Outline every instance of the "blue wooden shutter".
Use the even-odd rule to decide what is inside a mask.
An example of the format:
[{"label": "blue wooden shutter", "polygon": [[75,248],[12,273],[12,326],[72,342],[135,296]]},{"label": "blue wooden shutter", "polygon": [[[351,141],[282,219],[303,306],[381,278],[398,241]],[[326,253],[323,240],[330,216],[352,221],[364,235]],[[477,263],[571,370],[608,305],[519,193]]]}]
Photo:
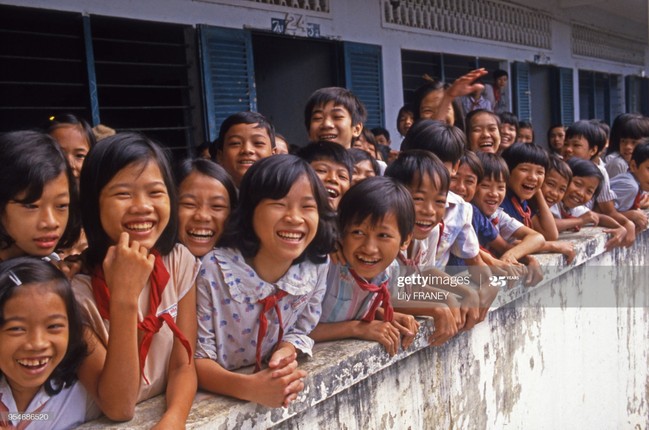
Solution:
[{"label": "blue wooden shutter", "polygon": [[254,71],[251,36],[249,32],[243,30],[219,28],[200,24],[199,28],[200,40],[200,53],[202,64],[202,74],[204,90],[204,102],[208,137],[211,142],[217,138],[220,125],[226,117],[234,113],[242,111],[256,111],[256,92],[254,78]]},{"label": "blue wooden shutter", "polygon": [[513,81],[513,99],[515,112],[520,121],[531,121],[532,113],[530,91],[530,75],[528,63],[516,62],[512,64]]},{"label": "blue wooden shutter", "polygon": [[559,68],[559,96],[560,104],[559,108],[560,114],[560,122],[565,126],[571,125],[574,121],[574,96],[573,73],[572,68]]},{"label": "blue wooden shutter", "polygon": [[346,87],[352,91],[364,104],[368,112],[368,118],[365,124],[365,128],[373,128],[379,126],[384,126],[383,79],[382,72],[382,59],[381,46],[355,43],[345,42],[344,47],[345,75]]}]

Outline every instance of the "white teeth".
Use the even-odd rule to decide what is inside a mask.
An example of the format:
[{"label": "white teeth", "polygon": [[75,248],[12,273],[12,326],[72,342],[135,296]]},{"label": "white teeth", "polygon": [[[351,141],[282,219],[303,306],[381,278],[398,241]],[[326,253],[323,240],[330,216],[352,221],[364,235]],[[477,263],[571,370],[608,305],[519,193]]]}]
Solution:
[{"label": "white teeth", "polygon": [[319,137],[320,140],[334,140],[336,137],[336,135],[324,135]]},{"label": "white teeth", "polygon": [[194,229],[188,231],[188,234],[193,237],[200,238],[210,238],[214,236],[214,231],[206,229]]},{"label": "white teeth", "polygon": [[51,358],[42,358],[38,359],[21,359],[17,360],[18,363],[23,366],[28,367],[40,367],[48,363],[50,359]]},{"label": "white teeth", "polygon": [[238,164],[248,165],[252,165],[256,162],[253,160],[242,160],[238,162],[240,163]]},{"label": "white teeth", "polygon": [[375,264],[379,262],[381,260],[379,259],[369,259],[365,257],[359,256],[356,258],[365,264]]},{"label": "white teeth", "polygon": [[329,197],[336,198],[340,195],[339,194],[336,190],[330,188],[326,188],[326,190],[329,195]]},{"label": "white teeth", "polygon": [[140,223],[128,224],[126,225],[127,229],[135,231],[145,231],[149,230],[153,227],[153,223],[151,222],[146,222],[144,223]]},{"label": "white teeth", "polygon": [[415,224],[419,226],[425,227],[429,227],[432,226],[433,223],[432,222],[420,221],[416,221]]},{"label": "white teeth", "polygon": [[277,235],[284,239],[291,240],[301,240],[304,235],[303,233],[295,232],[278,232]]}]

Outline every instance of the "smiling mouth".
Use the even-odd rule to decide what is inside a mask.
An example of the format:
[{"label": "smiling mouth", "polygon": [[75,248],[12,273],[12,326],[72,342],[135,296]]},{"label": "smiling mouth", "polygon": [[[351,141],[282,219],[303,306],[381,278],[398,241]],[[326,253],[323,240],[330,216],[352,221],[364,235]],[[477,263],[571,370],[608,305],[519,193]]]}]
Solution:
[{"label": "smiling mouth", "polygon": [[337,135],[327,134],[328,135],[323,135],[319,136],[319,140],[326,141],[334,141],[337,137]]},{"label": "smiling mouth", "polygon": [[252,166],[255,162],[255,160],[240,160],[239,159],[238,164],[244,167],[248,167]]},{"label": "smiling mouth", "polygon": [[213,230],[207,229],[193,229],[187,231],[187,235],[194,239],[195,239],[199,241],[208,241],[212,238],[214,237],[215,233]]},{"label": "smiling mouth", "polygon": [[340,196],[340,193],[336,190],[332,188],[326,187],[326,189],[329,198],[335,199]]},{"label": "smiling mouth", "polygon": [[292,242],[298,242],[304,238],[306,234],[299,232],[280,231],[276,233],[281,239]]},{"label": "smiling mouth", "polygon": [[416,221],[415,224],[418,227],[425,230],[429,229],[433,227],[433,222],[425,221]]},{"label": "smiling mouth", "polygon": [[369,266],[377,264],[377,263],[382,260],[379,258],[373,259],[366,257],[358,255],[357,254],[356,259],[364,265],[368,265]]},{"label": "smiling mouth", "polygon": [[154,224],[153,222],[144,222],[142,223],[138,223],[126,224],[126,229],[130,231],[137,232],[144,232],[148,231],[152,229]]},{"label": "smiling mouth", "polygon": [[50,361],[50,357],[43,357],[45,358],[33,359],[20,359],[16,360],[18,364],[30,370],[37,370],[45,367]]},{"label": "smiling mouth", "polygon": [[536,190],[536,186],[535,185],[533,186],[527,184],[523,184],[521,185],[523,189],[524,190],[530,192],[534,192]]}]

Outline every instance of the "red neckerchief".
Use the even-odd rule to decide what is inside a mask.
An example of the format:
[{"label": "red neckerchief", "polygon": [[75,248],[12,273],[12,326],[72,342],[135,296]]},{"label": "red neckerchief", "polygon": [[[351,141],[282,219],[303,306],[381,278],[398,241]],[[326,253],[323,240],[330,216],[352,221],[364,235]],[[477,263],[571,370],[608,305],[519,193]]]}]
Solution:
[{"label": "red neckerchief", "polygon": [[515,210],[516,210],[519,215],[523,218],[523,222],[526,227],[532,228],[531,209],[529,206],[524,210],[519,199],[516,195],[511,195],[511,201]]},{"label": "red neckerchief", "polygon": [[[576,217],[566,210],[564,208],[563,204],[560,203],[559,206],[560,212],[562,219],[574,219],[578,217]],[[577,232],[581,230],[581,226],[576,226],[572,229]]]},{"label": "red neckerchief", "polygon": [[633,204],[631,208],[632,210],[639,209],[640,209],[640,203],[642,199],[643,195],[643,191],[640,187],[639,190],[634,200]]},{"label": "red neckerchief", "polygon": [[495,217],[490,220],[493,226],[497,226],[499,223],[499,217]]},{"label": "red neckerchief", "polygon": [[[149,278],[150,285],[149,302],[149,311],[142,321],[138,323],[138,328],[144,332],[139,351],[140,369],[142,375],[145,381],[149,384],[148,380],[144,374],[144,366],[153,337],[161,328],[165,321],[175,337],[180,341],[187,351],[189,360],[191,363],[192,350],[188,341],[180,330],[171,316],[168,312],[156,315],[157,309],[161,302],[161,298],[169,280],[170,276],[158,252],[154,250],[150,252],[155,256],[155,261],[153,270]],[[103,319],[110,320],[110,311],[109,306],[110,292],[106,284],[102,266],[100,264],[94,271],[91,278],[91,283],[94,297],[100,314]]]},{"label": "red neckerchief", "polygon": [[[8,418],[10,413],[15,413],[18,411],[9,411],[7,406],[2,401],[2,395],[0,395],[0,427],[7,430],[23,430],[27,428],[33,421],[27,419],[19,421],[18,425],[14,426]],[[48,403],[49,399],[34,411],[26,411],[25,415],[35,414],[39,414],[45,407]]]},{"label": "red neckerchief", "polygon": [[259,317],[259,323],[260,323],[258,332],[256,348],[256,361],[255,372],[258,372],[261,368],[261,359],[262,343],[268,328],[268,320],[266,316],[267,312],[274,308],[277,314],[279,321],[279,332],[277,342],[278,345],[282,340],[284,332],[281,310],[280,309],[278,303],[281,299],[287,295],[287,292],[280,290],[275,293],[257,302],[263,305],[263,307]]},{"label": "red neckerchief", "polygon": [[[420,249],[417,254],[412,259],[406,258],[400,251],[396,257],[405,265],[409,267],[417,267],[420,263],[422,252]],[[439,227],[439,234],[435,252],[436,253],[439,248],[444,229],[444,221],[443,219],[438,223]]]},{"label": "red neckerchief", "polygon": [[393,308],[390,299],[390,294],[387,288],[389,280],[385,281],[379,285],[372,284],[366,281],[361,277],[352,269],[350,267],[349,271],[355,280],[357,284],[363,291],[376,292],[377,294],[367,314],[362,320],[368,322],[375,320],[375,313],[381,303],[381,305],[385,311],[383,320],[387,322],[392,322],[394,315]]},{"label": "red neckerchief", "polygon": [[500,100],[501,96],[501,92],[500,88],[495,85],[494,86],[494,99],[496,103],[497,104]]}]

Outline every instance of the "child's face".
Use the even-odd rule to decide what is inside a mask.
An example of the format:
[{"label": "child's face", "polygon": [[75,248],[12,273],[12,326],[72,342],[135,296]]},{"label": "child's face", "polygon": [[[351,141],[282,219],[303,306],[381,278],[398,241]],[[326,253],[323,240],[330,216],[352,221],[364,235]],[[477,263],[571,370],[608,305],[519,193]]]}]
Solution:
[{"label": "child's face", "polygon": [[276,148],[275,153],[278,154],[288,154],[289,152],[288,145],[286,141],[276,136],[275,142],[276,144]]},{"label": "child's face", "polygon": [[499,127],[498,123],[494,115],[487,113],[481,113],[474,116],[471,121],[471,125],[468,136],[471,150],[475,152],[480,151],[491,153],[496,153],[501,142]]},{"label": "child's face", "polygon": [[549,143],[550,147],[555,149],[558,153],[562,150],[565,140],[565,129],[562,127],[556,127],[551,130],[549,134]]},{"label": "child's face", "polygon": [[359,182],[370,177],[376,176],[374,170],[370,161],[368,160],[364,160],[355,164],[352,179],[352,186]]},{"label": "child's face", "polygon": [[498,180],[491,178],[484,178],[477,187],[473,202],[485,216],[490,216],[494,214],[504,199],[506,194],[506,182],[503,180]]},{"label": "child's face", "polygon": [[311,184],[306,175],[302,175],[292,186],[286,196],[278,200],[270,199],[262,199],[254,210],[253,219],[253,229],[260,242],[259,250],[256,257],[262,257],[269,261],[277,261],[282,263],[291,262],[302,254],[314,238],[318,229],[319,215],[317,203],[313,193]]},{"label": "child's face", "polygon": [[503,123],[500,126],[500,130],[501,142],[499,147],[499,151],[502,152],[514,143],[516,142],[517,135],[516,128],[513,124]]},{"label": "child's face", "polygon": [[580,136],[575,136],[565,140],[562,150],[562,155],[565,161],[566,161],[573,157],[589,160],[597,153],[596,147],[590,148],[588,142],[584,137]]},{"label": "child's face", "polygon": [[[11,247],[11,256],[30,255],[40,257],[47,256],[54,251],[68,224],[70,199],[68,178],[65,173],[61,173],[57,178],[48,182],[44,185],[41,197],[33,203],[22,203],[12,200],[8,202],[1,216],[2,224],[6,232],[15,242]],[[25,192],[18,194],[15,198],[19,200],[25,197]]]},{"label": "child's face", "polygon": [[350,112],[342,105],[336,105],[331,101],[322,106],[314,107],[311,116],[309,128],[309,140],[313,142],[322,140],[335,142],[341,145],[347,149],[351,147],[352,142],[361,134],[363,127],[362,123],[354,125],[352,119]]},{"label": "child's face", "polygon": [[364,151],[374,158],[377,158],[376,150],[374,146],[366,140],[364,136],[361,134],[352,144],[352,148],[355,148],[360,149]]},{"label": "child's face", "polygon": [[545,167],[530,163],[520,163],[512,170],[510,176],[508,184],[509,187],[520,200],[527,200],[533,197],[536,192],[541,186],[543,183],[545,175]]},{"label": "child's face", "polygon": [[561,201],[567,189],[569,183],[568,179],[560,175],[557,170],[550,170],[546,176],[542,186],[542,192],[545,200],[549,207]]},{"label": "child's face", "polygon": [[268,132],[257,123],[253,124],[246,124],[242,123],[232,126],[226,133],[224,139],[222,150],[217,153],[217,160],[231,176],[238,187],[244,174],[256,161],[271,156],[274,152]]},{"label": "child's face", "polygon": [[407,248],[408,240],[403,245],[398,227],[396,215],[389,213],[375,225],[371,223],[369,217],[361,223],[347,226],[344,233],[342,247],[344,256],[349,265],[359,275],[368,280],[376,276],[385,270],[397,256],[400,250]]},{"label": "child's face", "polygon": [[80,126],[72,125],[65,125],[54,129],[50,134],[58,143],[67,159],[75,178],[79,178],[82,165],[90,148],[89,144]]},{"label": "child's face", "polygon": [[311,165],[323,183],[327,192],[329,201],[332,207],[336,210],[340,201],[351,185],[351,180],[347,168],[343,165],[330,160],[316,160],[311,163]]},{"label": "child's face", "polygon": [[566,207],[571,209],[585,204],[592,199],[593,196],[599,185],[599,179],[596,177],[583,177],[577,176],[572,179],[569,185],[562,201]]},{"label": "child's face", "polygon": [[122,232],[128,233],[131,241],[136,240],[147,249],[152,249],[168,224],[170,217],[170,201],[167,189],[159,167],[156,162],[150,161],[145,165],[138,163],[130,164],[118,172],[106,185],[100,192],[99,201],[100,216],[101,224],[107,236],[113,244],[117,243]]},{"label": "child's face", "polygon": [[415,208],[415,225],[413,233],[414,238],[420,240],[426,239],[431,233],[434,227],[443,219],[446,209],[447,193],[440,191],[437,183],[427,174],[418,185],[412,184],[407,187],[413,199]]},{"label": "child's face", "polygon": [[619,152],[622,157],[629,163],[630,163],[633,151],[641,139],[625,138],[621,138],[619,142]]},{"label": "child's face", "polygon": [[0,370],[6,378],[17,401],[29,403],[63,359],[67,351],[69,339],[69,330],[66,306],[62,298],[48,289],[47,284],[26,284],[16,288],[13,296],[5,302],[3,311],[5,322],[0,329]]},{"label": "child's face", "polygon": [[638,182],[640,187],[644,191],[649,191],[649,159],[637,165],[634,160],[631,160],[630,165],[630,169],[633,174]]},{"label": "child's face", "polygon": [[478,181],[478,177],[477,176],[466,163],[460,165],[456,175],[451,178],[450,190],[462,197],[467,202],[471,202],[475,194]]},{"label": "child's face", "polygon": [[533,130],[529,128],[520,128],[519,130],[518,137],[518,141],[524,143],[532,143],[533,141]]},{"label": "child's face", "polygon": [[230,213],[230,200],[227,190],[221,182],[212,177],[194,171],[182,182],[179,188],[179,209],[178,213],[179,229],[178,235],[180,242],[184,244],[194,256],[201,257],[208,253],[215,245],[222,232],[225,221]]},{"label": "child's face", "polygon": [[397,128],[399,132],[404,137],[414,122],[414,117],[412,113],[408,112],[402,112],[398,118]]},{"label": "child's face", "polygon": [[[437,119],[439,113],[439,109],[444,96],[444,89],[439,89],[430,92],[422,99],[419,110],[420,114],[420,118],[427,119]],[[454,123],[454,113],[451,105],[449,106],[445,118],[447,123],[452,124]]]}]

